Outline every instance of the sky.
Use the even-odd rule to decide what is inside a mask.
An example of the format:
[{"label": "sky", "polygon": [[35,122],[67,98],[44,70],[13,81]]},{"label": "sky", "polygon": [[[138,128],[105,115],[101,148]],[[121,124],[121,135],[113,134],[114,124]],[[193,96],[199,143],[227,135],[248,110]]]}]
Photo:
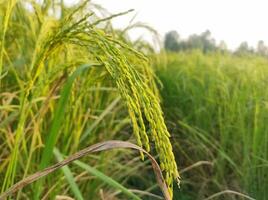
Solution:
[{"label": "sky", "polygon": [[[176,30],[183,39],[194,33],[199,34],[208,29],[212,32],[212,37],[216,39],[218,44],[222,39],[226,42],[229,49],[236,49],[242,41],[247,41],[249,45],[255,47],[259,40],[263,40],[268,45],[268,0],[92,0],[93,2],[101,5],[113,14],[131,9],[135,9],[135,11],[125,16],[117,17],[119,18],[113,20],[113,25],[117,28],[121,28],[126,27],[131,19],[135,16],[134,22],[142,22],[152,27],[157,30],[162,38],[164,37],[165,33],[171,30]],[[144,30],[138,30],[131,33],[131,37],[136,38],[142,35],[145,39],[149,39],[148,33]],[[65,0],[70,2],[74,2],[79,0]]]}]

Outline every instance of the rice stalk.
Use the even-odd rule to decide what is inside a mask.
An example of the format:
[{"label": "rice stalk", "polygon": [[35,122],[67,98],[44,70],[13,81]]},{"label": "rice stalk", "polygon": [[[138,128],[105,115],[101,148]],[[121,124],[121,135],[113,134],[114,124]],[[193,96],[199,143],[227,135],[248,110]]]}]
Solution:
[{"label": "rice stalk", "polygon": [[[100,24],[110,20],[115,17],[128,13],[129,11],[121,13],[105,18],[96,20],[94,12],[90,12],[79,18],[80,12],[86,7],[86,3],[81,4],[69,14],[65,13],[62,18],[58,19],[48,14],[52,6],[54,1],[47,1],[43,6],[33,3],[37,20],[33,22],[33,14],[23,16],[23,4],[18,4],[15,10],[22,16],[29,19],[28,25],[34,30],[33,33],[36,36],[33,42],[33,48],[24,52],[31,57],[29,62],[25,61],[25,76],[15,72],[21,85],[19,104],[19,116],[15,133],[15,140],[10,157],[2,186],[2,192],[14,183],[18,165],[19,151],[27,156],[32,154],[34,146],[30,146],[30,151],[27,146],[28,139],[27,132],[27,123],[36,108],[36,99],[44,92],[49,89],[45,81],[50,80],[50,76],[55,79],[55,75],[62,74],[67,77],[79,66],[86,63],[72,60],[58,68],[58,66],[63,56],[68,62],[69,49],[83,51],[83,56],[92,63],[96,63],[98,68],[104,67],[107,73],[113,80],[128,110],[129,116],[131,119],[134,134],[138,145],[150,151],[151,147],[150,142],[153,142],[157,153],[159,154],[160,165],[165,174],[165,179],[168,186],[170,195],[172,196],[173,179],[179,180],[179,176],[171,144],[169,139],[170,135],[165,124],[163,114],[160,105],[158,93],[154,80],[154,76],[150,68],[148,59],[141,53],[137,51],[130,46],[113,37],[113,35],[105,33]],[[45,168],[51,161],[51,153],[53,148],[57,143],[57,138],[52,139],[48,138],[45,145],[49,144],[43,151],[42,161],[39,167],[41,169]],[[63,114],[58,111],[54,116],[56,121],[61,118]],[[60,123],[56,129],[57,135],[60,136]],[[36,135],[32,140],[42,137]],[[28,166],[23,175],[27,175]],[[6,12],[11,14],[11,10]],[[37,131],[40,135],[42,131]],[[26,82],[22,82],[23,78]],[[38,198],[38,191],[36,197]]]}]

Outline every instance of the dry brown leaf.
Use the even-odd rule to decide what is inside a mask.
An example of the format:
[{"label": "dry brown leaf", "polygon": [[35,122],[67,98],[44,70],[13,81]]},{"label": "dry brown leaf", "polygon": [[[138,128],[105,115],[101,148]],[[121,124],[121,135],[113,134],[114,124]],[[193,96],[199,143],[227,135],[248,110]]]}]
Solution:
[{"label": "dry brown leaf", "polygon": [[64,160],[56,164],[35,173],[18,182],[8,189],[7,191],[0,195],[0,200],[4,200],[7,197],[11,195],[24,187],[41,178],[72,162],[78,159],[91,153],[103,151],[120,148],[129,148],[134,149],[140,151],[144,153],[148,156],[151,161],[154,172],[155,173],[158,184],[162,191],[163,195],[166,200],[171,200],[166,183],[165,182],[160,168],[156,160],[146,151],[140,147],[136,145],[129,142],[114,140],[110,140],[112,141],[108,141],[95,144],[84,149],[70,156]]}]

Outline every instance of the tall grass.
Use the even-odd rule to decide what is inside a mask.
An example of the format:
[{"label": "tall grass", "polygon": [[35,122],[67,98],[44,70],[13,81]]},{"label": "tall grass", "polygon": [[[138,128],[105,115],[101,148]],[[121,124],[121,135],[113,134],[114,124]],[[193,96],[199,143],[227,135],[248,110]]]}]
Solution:
[{"label": "tall grass", "polygon": [[[189,172],[184,176],[185,182],[182,187],[182,194],[187,193],[187,189],[195,191],[189,194],[194,199],[201,199],[216,192],[228,189],[246,193],[254,198],[263,200],[268,198],[268,172],[267,168],[268,154],[268,109],[267,105],[268,99],[267,81],[268,75],[268,59],[254,56],[247,56],[239,57],[227,54],[214,53],[205,55],[197,51],[185,53],[168,54],[166,58],[162,57],[162,63],[157,65],[157,73],[163,84],[162,94],[164,111],[170,126],[177,156],[181,154],[180,161],[187,166],[201,160],[211,161],[214,166],[204,166]],[[236,197],[227,194],[223,199],[231,199]]]},{"label": "tall grass", "polygon": [[[0,127],[1,155],[0,174],[1,192],[3,192],[17,181],[38,170],[44,169],[54,160],[53,149],[57,146],[56,158],[61,160],[60,153],[68,155],[90,144],[110,138],[132,139],[129,127],[131,121],[137,144],[149,151],[152,145],[162,167],[171,196],[173,183],[179,176],[168,133],[159,103],[158,91],[154,82],[154,76],[150,68],[148,59],[144,55],[133,48],[131,42],[127,43],[120,39],[123,33],[114,31],[109,21],[130,11],[102,18],[93,12],[94,5],[86,1],[72,7],[65,7],[63,3],[48,0],[40,4],[36,1],[15,1],[3,0],[0,5],[1,19],[0,84]],[[36,183],[17,194],[16,199],[37,199],[46,198],[53,199],[57,194],[70,195],[70,190],[81,200],[83,192],[84,198],[100,198],[100,189],[104,188],[110,192],[99,180],[88,181],[93,178],[79,168],[63,168],[63,173],[58,173]],[[104,172],[115,173],[115,183],[122,182],[130,183],[135,179],[130,176],[136,173],[131,169],[142,168],[137,164],[138,160],[131,161],[113,152],[104,155],[84,160]],[[145,187],[151,185],[152,181],[144,181]],[[107,156],[113,159],[107,161]],[[99,175],[105,178],[103,174]]]}]

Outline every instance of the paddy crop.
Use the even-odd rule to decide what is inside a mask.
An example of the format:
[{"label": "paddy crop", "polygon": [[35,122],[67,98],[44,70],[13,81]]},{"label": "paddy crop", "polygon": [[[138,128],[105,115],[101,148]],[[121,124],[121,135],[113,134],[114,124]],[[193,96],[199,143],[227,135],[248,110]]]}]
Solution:
[{"label": "paddy crop", "polygon": [[[203,166],[191,171],[183,178],[188,184],[182,184],[186,192],[180,192],[181,196],[191,194],[193,199],[201,199],[214,193],[226,190],[232,190],[245,193],[256,199],[267,199],[268,183],[267,175],[268,145],[268,109],[267,105],[268,99],[267,83],[268,73],[268,60],[262,57],[254,56],[237,56],[229,54],[218,53],[204,54],[198,51],[173,54],[159,55],[162,59],[162,63],[157,65],[157,74],[163,85],[161,93],[165,115],[173,137],[172,142],[175,148],[177,158],[186,166],[192,165],[201,161],[206,161]],[[243,199],[228,193],[218,198],[229,199]]]},{"label": "paddy crop", "polygon": [[[111,18],[126,14],[130,11],[108,16],[99,16],[93,11],[99,7],[89,2],[85,2],[71,7],[65,7],[63,3],[58,3],[54,1],[45,1],[41,4],[34,1],[1,1],[1,49],[0,53],[1,109],[1,160],[1,192],[5,191],[16,182],[39,170],[46,168],[56,159],[62,159],[62,154],[69,155],[91,144],[102,141],[108,138],[115,139],[120,132],[127,128],[127,133],[118,139],[132,139],[132,131],[128,127],[131,123],[137,144],[148,151],[152,145],[158,159],[167,184],[170,196],[172,196],[173,181],[179,178],[177,166],[160,105],[158,93],[153,74],[148,58],[133,48],[131,42],[126,43],[120,39],[123,33],[114,31],[110,23]],[[63,168],[63,174],[50,175],[46,180],[42,179],[15,194],[17,199],[29,199],[52,198],[58,195],[67,195],[71,190],[78,199],[83,199],[82,193],[87,198],[98,198],[101,191],[103,196],[102,181],[88,181],[92,178],[84,169],[93,169],[84,165],[80,168]],[[100,167],[103,171],[112,169],[107,158],[115,154],[95,157],[91,163],[94,167]],[[123,156],[118,156],[110,161],[116,163],[115,169],[127,168],[130,177],[132,169],[119,163]],[[122,171],[118,178],[122,181],[129,181]],[[133,165],[130,158],[126,163]],[[144,160],[142,150],[140,159]],[[87,180],[79,182],[80,178]],[[104,175],[97,173],[104,179]]]}]

